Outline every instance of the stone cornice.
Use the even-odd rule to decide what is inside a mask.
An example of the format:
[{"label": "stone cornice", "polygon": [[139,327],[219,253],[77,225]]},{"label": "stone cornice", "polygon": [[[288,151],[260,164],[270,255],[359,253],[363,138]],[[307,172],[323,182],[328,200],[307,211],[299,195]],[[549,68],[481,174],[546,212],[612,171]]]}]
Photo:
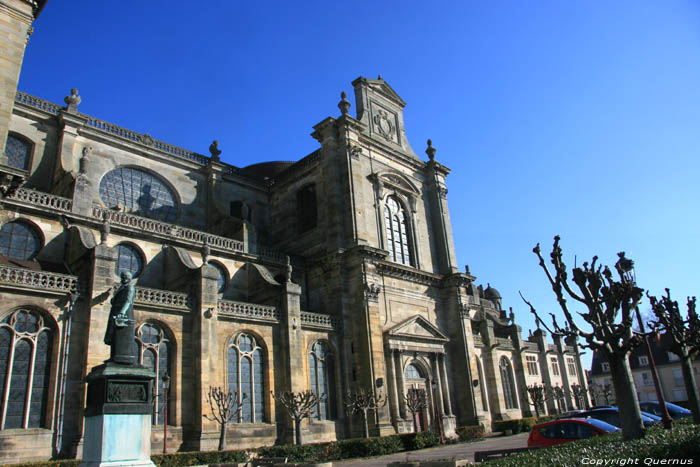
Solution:
[{"label": "stone cornice", "polygon": [[421,160],[405,154],[390,145],[363,133],[359,135],[359,142],[371,151],[380,153],[382,156],[399,161],[409,168],[417,171],[424,172],[426,167],[425,163]]},{"label": "stone cornice", "polygon": [[385,261],[379,261],[376,266],[379,273],[387,276],[427,285],[438,286],[442,280],[443,276],[431,273],[396,263]]}]

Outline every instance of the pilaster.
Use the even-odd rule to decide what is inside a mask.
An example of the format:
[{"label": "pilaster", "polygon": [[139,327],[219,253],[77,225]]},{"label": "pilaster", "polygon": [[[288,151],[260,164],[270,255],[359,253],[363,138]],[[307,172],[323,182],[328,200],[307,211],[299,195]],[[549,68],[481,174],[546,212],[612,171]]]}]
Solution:
[{"label": "pilaster", "polygon": [[[445,178],[450,170],[435,161],[431,159],[427,164],[429,200],[433,225],[433,239],[436,245],[440,268],[440,272],[444,274],[456,273],[458,270],[454,245],[451,223],[447,201],[447,189],[445,183]],[[433,149],[429,140],[429,146],[428,150]]]}]

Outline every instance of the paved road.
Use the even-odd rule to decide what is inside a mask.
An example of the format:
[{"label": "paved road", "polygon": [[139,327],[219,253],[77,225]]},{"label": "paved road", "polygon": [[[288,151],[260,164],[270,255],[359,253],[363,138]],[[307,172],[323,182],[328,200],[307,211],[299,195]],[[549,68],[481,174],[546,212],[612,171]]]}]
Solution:
[{"label": "paved road", "polygon": [[333,466],[352,467],[377,467],[386,466],[388,463],[400,460],[432,460],[450,458],[474,460],[474,452],[481,451],[507,449],[526,447],[527,443],[528,433],[522,433],[517,435],[489,437],[479,441],[455,444],[451,445],[430,448],[422,450],[405,453],[399,453],[380,457],[360,459],[354,459],[343,461],[334,461]]}]

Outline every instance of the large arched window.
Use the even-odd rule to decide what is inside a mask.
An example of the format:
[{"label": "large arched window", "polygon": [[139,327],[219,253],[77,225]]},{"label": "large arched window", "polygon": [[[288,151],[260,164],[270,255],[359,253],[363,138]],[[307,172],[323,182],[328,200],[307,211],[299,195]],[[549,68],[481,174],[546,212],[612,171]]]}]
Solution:
[{"label": "large arched window", "polygon": [[29,170],[29,164],[30,164],[33,147],[32,143],[25,139],[10,133],[7,138],[5,150],[8,160],[8,166],[22,170]]},{"label": "large arched window", "polygon": [[[264,397],[265,393],[264,382],[264,357],[263,350],[252,335],[243,333],[232,339],[228,351],[227,360],[228,390],[237,395],[242,407],[238,418],[234,417],[233,423],[261,423],[265,421],[264,415],[265,403]],[[242,398],[244,393],[246,397]]]},{"label": "large arched window", "polygon": [[42,244],[41,238],[39,234],[33,226],[26,222],[20,221],[13,221],[4,224],[0,230],[0,254],[18,260],[30,260],[35,257],[41,248]]},{"label": "large arched window", "polygon": [[407,228],[407,219],[403,208],[395,197],[391,196],[387,198],[385,205],[385,221],[387,249],[389,250],[391,259],[396,262],[408,265],[412,265],[412,260],[409,246]]},{"label": "large arched window", "polygon": [[170,365],[170,342],[162,328],[152,323],[145,323],[136,330],[136,339],[139,345],[139,363],[144,366],[153,370],[156,375],[153,392],[155,408],[152,418],[152,424],[157,425],[164,425],[166,400],[163,385],[163,378],[167,373],[170,377],[169,371]]},{"label": "large arched window", "polygon": [[500,360],[500,369],[506,409],[517,409],[518,407],[517,403],[516,388],[515,387],[512,366],[508,358],[504,356]]},{"label": "large arched window", "polygon": [[7,316],[0,324],[0,395],[2,396],[0,412],[0,429],[48,427],[46,416],[50,383],[50,368],[53,333],[39,313],[32,310],[20,309]]},{"label": "large arched window", "polygon": [[130,272],[134,278],[141,274],[143,267],[143,260],[141,254],[134,246],[124,243],[117,245],[117,261],[115,265],[115,273],[119,278],[122,272]]},{"label": "large arched window", "polygon": [[419,379],[423,378],[421,375],[420,370],[413,364],[409,364],[406,368],[404,374],[404,378],[407,379]]},{"label": "large arched window", "polygon": [[327,343],[319,341],[312,345],[309,355],[309,366],[310,384],[312,392],[320,397],[320,401],[314,409],[313,418],[317,420],[331,419],[335,419],[335,372],[334,357]]},{"label": "large arched window", "polygon": [[157,176],[146,171],[128,167],[121,167],[107,173],[100,182],[99,190],[101,199],[108,207],[113,208],[120,206],[125,207],[127,211],[138,215],[168,222],[172,222],[177,218],[178,206],[174,192],[170,189],[164,181]]}]

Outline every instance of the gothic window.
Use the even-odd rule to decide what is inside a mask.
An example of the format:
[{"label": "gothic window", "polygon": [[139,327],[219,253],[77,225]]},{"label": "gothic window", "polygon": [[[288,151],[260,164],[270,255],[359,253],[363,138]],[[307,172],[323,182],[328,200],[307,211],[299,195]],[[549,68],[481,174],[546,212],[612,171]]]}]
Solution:
[{"label": "gothic window", "polygon": [[170,342],[162,328],[154,324],[146,323],[139,327],[136,333],[136,339],[139,345],[139,363],[148,368],[152,369],[156,375],[153,391],[153,395],[155,408],[152,418],[152,424],[157,425],[163,425],[165,418],[166,395],[163,386],[163,378],[167,373],[169,376],[170,360]]},{"label": "gothic window", "polygon": [[518,407],[516,397],[516,390],[515,388],[512,367],[508,358],[504,356],[500,361],[500,369],[505,402],[506,409],[517,409]]},{"label": "gothic window", "polygon": [[8,134],[5,151],[8,159],[8,166],[22,170],[29,170],[29,165],[33,148],[33,144],[25,139],[12,134]]},{"label": "gothic window", "polygon": [[167,222],[172,222],[177,218],[178,204],[174,193],[160,177],[145,171],[134,168],[122,167],[113,170],[107,173],[100,182],[99,190],[101,199],[109,208],[124,207],[131,213]]},{"label": "gothic window", "polygon": [[389,250],[391,259],[396,262],[408,265],[412,265],[412,261],[409,247],[407,229],[407,221],[404,209],[394,196],[389,196],[385,204],[385,221],[387,249]]},{"label": "gothic window", "polygon": [[265,393],[264,382],[264,358],[263,350],[252,335],[243,333],[232,339],[228,349],[227,360],[228,390],[236,394],[242,408],[237,417],[233,419],[233,423],[263,423],[265,406],[264,397]]},{"label": "gothic window", "polygon": [[309,364],[310,384],[312,392],[321,398],[319,404],[314,408],[313,419],[320,420],[335,418],[335,372],[334,357],[328,345],[323,342],[319,341],[314,343],[309,354]]},{"label": "gothic window", "polygon": [[122,272],[130,272],[133,277],[137,277],[142,272],[143,266],[143,260],[141,255],[136,248],[128,244],[125,243],[117,245],[117,261],[115,267],[115,273],[119,278]]},{"label": "gothic window", "polygon": [[224,291],[227,281],[227,276],[226,269],[222,265],[217,262],[209,261],[208,264],[216,269],[218,273],[218,287],[217,289],[218,293],[222,293]]},{"label": "gothic window", "polygon": [[0,396],[2,396],[0,411],[0,429],[49,427],[46,415],[50,385],[50,370],[52,343],[52,333],[40,314],[32,310],[20,309],[7,316],[0,324]]},{"label": "gothic window", "polygon": [[317,202],[315,189],[315,185],[309,185],[297,192],[297,211],[300,234],[316,227],[317,223]]},{"label": "gothic window", "polygon": [[41,237],[34,227],[27,222],[19,221],[13,221],[4,224],[0,230],[0,254],[18,260],[31,260],[40,251],[42,244]]}]

